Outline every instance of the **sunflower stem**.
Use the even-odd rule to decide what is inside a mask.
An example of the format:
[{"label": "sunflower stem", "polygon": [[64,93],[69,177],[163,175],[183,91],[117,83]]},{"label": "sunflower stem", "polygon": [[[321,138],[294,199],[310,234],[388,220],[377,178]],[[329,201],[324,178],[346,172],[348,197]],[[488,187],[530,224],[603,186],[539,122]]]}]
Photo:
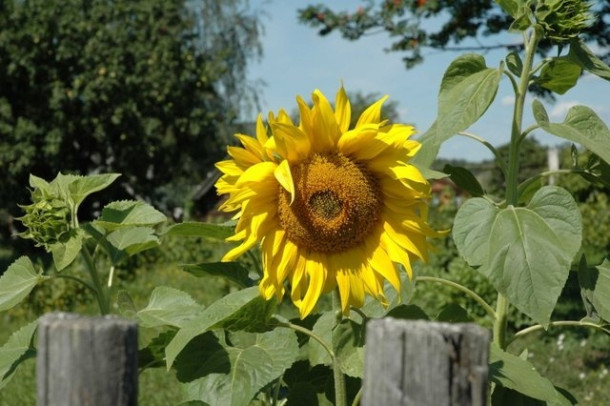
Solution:
[{"label": "sunflower stem", "polygon": [[518,339],[526,335],[540,330],[547,329],[551,327],[563,326],[580,327],[587,327],[591,328],[598,329],[607,334],[610,335],[610,331],[602,326],[594,323],[584,321],[572,320],[573,321],[568,320],[566,321],[558,321],[550,322],[548,326],[545,326],[538,324],[528,327],[515,333],[511,340],[507,343],[507,347]]},{"label": "sunflower stem", "polygon": [[492,319],[496,320],[496,311],[481,297],[473,291],[469,289],[464,286],[452,281],[445,279],[436,277],[426,276],[419,276],[416,278],[416,282],[433,282],[443,284],[452,287],[461,291],[472,298],[474,300],[485,310]]},{"label": "sunflower stem", "polygon": [[[532,69],[536,48],[539,40],[537,30],[535,27],[528,36],[524,32],[525,58],[521,75],[516,92],[510,143],[509,147],[508,168],[506,176],[506,204],[509,206],[517,206],[519,199],[518,179],[519,167],[519,155],[520,145],[523,138],[522,126],[525,100],[532,75]],[[496,310],[496,317],[493,328],[493,340],[503,351],[506,347],[506,338],[508,322],[508,313],[509,303],[507,297],[498,291]]]},{"label": "sunflower stem", "polygon": [[[335,395],[335,406],[347,406],[345,378],[341,369],[340,362],[336,355],[338,349],[333,347],[333,353],[335,354],[332,361]],[[340,293],[338,289],[335,289],[332,296],[333,310],[335,311],[336,319],[336,327],[342,322],[342,310]]]},{"label": "sunflower stem", "polygon": [[83,247],[81,251],[85,260],[86,266],[91,278],[100,310],[101,315],[105,315],[109,314],[109,301],[105,294],[104,289],[101,282],[93,259],[87,247]]}]

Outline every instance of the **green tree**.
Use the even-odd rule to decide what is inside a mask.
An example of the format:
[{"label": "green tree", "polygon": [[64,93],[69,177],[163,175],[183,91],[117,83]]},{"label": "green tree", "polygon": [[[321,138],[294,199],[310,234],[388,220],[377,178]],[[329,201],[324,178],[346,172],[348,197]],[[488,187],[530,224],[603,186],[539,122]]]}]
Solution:
[{"label": "green tree", "polygon": [[[318,29],[322,36],[338,30],[345,39],[355,40],[365,35],[382,32],[387,33],[391,39],[389,50],[405,53],[404,60],[408,69],[423,61],[422,50],[427,48],[456,51],[484,51],[497,48],[522,49],[523,44],[519,42],[498,43],[498,39],[493,36],[506,31],[513,22],[513,18],[503,11],[497,3],[504,3],[490,0],[366,0],[364,4],[347,11],[336,11],[323,4],[307,6],[299,11],[299,18],[301,22]],[[602,47],[607,47],[610,42],[610,22],[607,17],[610,13],[610,3],[604,0],[592,1],[592,10],[598,17],[593,24],[582,32],[582,38],[589,42],[595,42]],[[539,43],[539,52],[545,53],[549,51],[551,43],[548,39]],[[610,59],[610,51],[606,51],[602,57],[607,63]],[[464,45],[462,41],[476,39],[476,43],[472,46],[472,41]],[[435,24],[431,25],[429,20],[434,20]]]},{"label": "green tree", "polygon": [[111,0],[9,0],[0,2],[0,178],[0,206],[13,216],[20,214],[16,204],[28,201],[25,187],[29,173],[50,177],[59,171],[79,173],[118,172],[124,174],[106,197],[141,197],[164,209],[181,205],[190,188],[205,179],[214,162],[222,156],[231,131],[228,127],[253,98],[245,75],[247,62],[261,53],[258,16],[245,7],[246,0],[217,1]]}]

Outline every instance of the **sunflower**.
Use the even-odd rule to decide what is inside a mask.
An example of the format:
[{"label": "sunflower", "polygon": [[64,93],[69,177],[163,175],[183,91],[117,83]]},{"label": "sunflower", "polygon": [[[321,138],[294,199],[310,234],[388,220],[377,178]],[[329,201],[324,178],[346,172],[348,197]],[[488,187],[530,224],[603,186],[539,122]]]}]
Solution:
[{"label": "sunflower", "polygon": [[347,313],[350,307],[362,307],[366,293],[385,304],[384,285],[386,280],[398,291],[401,285],[400,266],[412,277],[412,261],[418,258],[425,261],[427,256],[427,236],[437,235],[426,223],[427,211],[426,202],[430,195],[430,185],[416,167],[408,163],[421,146],[409,138],[415,131],[411,125],[391,124],[381,118],[381,108],[387,95],[368,107],[360,116],[354,128],[350,130],[351,106],[345,91],[342,86],[337,94],[334,109],[321,91],[315,90],[312,96],[313,108],[300,97],[296,97],[301,121],[297,126],[284,110],[269,114],[267,127],[259,114],[256,124],[256,138],[242,134],[235,134],[243,147],[228,147],[229,160],[218,162],[216,166],[224,175],[215,183],[219,194],[229,194],[220,209],[224,211],[237,211],[235,234],[227,240],[241,243],[223,256],[223,261],[232,261],[260,242],[264,274],[259,285],[261,294],[268,300],[275,296],[281,299],[288,290],[303,319],[311,312],[322,294],[338,289],[343,312]]}]

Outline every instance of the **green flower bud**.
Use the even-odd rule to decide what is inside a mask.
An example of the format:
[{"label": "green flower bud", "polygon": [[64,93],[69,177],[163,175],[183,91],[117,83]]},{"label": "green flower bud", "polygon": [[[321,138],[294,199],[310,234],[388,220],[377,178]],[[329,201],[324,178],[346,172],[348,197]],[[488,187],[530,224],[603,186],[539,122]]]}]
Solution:
[{"label": "green flower bud", "polygon": [[24,216],[17,218],[28,230],[20,234],[20,237],[35,240],[37,246],[44,246],[47,251],[50,251],[50,246],[58,242],[62,241],[63,237],[68,235],[70,231],[70,209],[65,201],[56,197],[44,193],[39,189],[35,189],[31,194],[33,203],[29,205],[19,205],[25,212]]},{"label": "green flower bud", "polygon": [[545,37],[558,42],[564,42],[576,37],[585,29],[591,25],[593,21],[593,14],[590,10],[592,5],[589,1],[581,0],[537,0],[534,14],[537,22],[543,29],[545,33]]}]

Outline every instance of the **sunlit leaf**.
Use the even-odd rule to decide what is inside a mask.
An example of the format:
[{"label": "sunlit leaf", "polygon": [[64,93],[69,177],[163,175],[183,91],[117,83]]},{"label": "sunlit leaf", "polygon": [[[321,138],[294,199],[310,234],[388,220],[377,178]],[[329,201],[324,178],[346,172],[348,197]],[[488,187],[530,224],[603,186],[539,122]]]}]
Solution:
[{"label": "sunlit leaf", "polygon": [[260,296],[258,287],[251,287],[227,295],[213,303],[196,317],[183,325],[179,332],[166,349],[167,367],[171,366],[178,355],[191,340],[211,329],[218,328],[253,330],[260,330],[264,328],[276,304],[274,300],[266,301]]},{"label": "sunlit leaf", "polygon": [[577,39],[570,42],[570,50],[567,57],[574,62],[579,64],[583,69],[597,76],[606,80],[610,80],[610,67],[600,59],[586,46],[582,40]]},{"label": "sunlit leaf", "polygon": [[473,198],[467,200],[460,208],[454,219],[454,226],[452,231],[453,237],[459,252],[471,266],[476,267],[480,266],[489,260],[489,241],[491,234],[491,230],[496,217],[500,210],[488,200],[481,198]]},{"label": "sunlit leaf", "polygon": [[10,336],[8,340],[0,349],[0,390],[6,385],[12,377],[18,366],[24,361],[35,356],[36,351],[32,344],[32,339],[38,326],[38,319],[24,326],[20,329],[16,331]]},{"label": "sunlit leaf", "polygon": [[412,162],[419,167],[429,167],[436,157],[442,143],[457,133],[466,129],[480,118],[495,98],[502,72],[498,69],[487,68],[483,56],[476,54],[464,54],[453,61],[446,71],[443,77],[439,94],[438,111],[437,118],[431,127],[419,140],[422,144],[422,148],[414,158]]},{"label": "sunlit leaf", "polygon": [[81,251],[83,240],[85,236],[82,230],[78,229],[70,233],[70,238],[65,242],[59,242],[50,246],[54,264],[59,272],[71,264],[76,258]]},{"label": "sunlit leaf", "polygon": [[99,219],[93,222],[95,225],[100,226],[108,230],[114,230],[120,228],[138,226],[154,226],[167,220],[166,216],[145,202],[139,201],[116,201],[110,203],[102,209],[102,213]]},{"label": "sunlit leaf", "polygon": [[278,328],[262,334],[250,334],[242,333],[231,337],[231,346],[221,346],[210,332],[193,340],[193,346],[189,347],[188,356],[181,356],[176,362],[178,379],[186,383],[184,387],[187,400],[200,400],[213,405],[242,406],[247,405],[261,389],[281,376],[295,361],[298,354],[297,335],[290,329]]},{"label": "sunlit leaf", "polygon": [[[563,123],[550,123],[542,121],[538,121],[538,125],[546,131],[559,137],[578,143],[582,145],[599,156],[608,163],[610,163],[610,132],[607,126],[597,115],[593,110],[585,106],[575,106],[570,108]],[[537,120],[540,118],[535,116]]]},{"label": "sunlit leaf", "polygon": [[527,207],[511,207],[500,210],[482,198],[469,199],[460,209],[455,220],[453,234],[458,249],[471,266],[477,267],[492,283],[497,290],[508,297],[510,303],[539,323],[547,324],[569,273],[572,260],[580,248],[582,236],[582,227],[580,213],[572,196],[562,188],[547,186],[537,191]]},{"label": "sunlit leaf", "polygon": [[100,174],[77,177],[71,181],[68,187],[70,195],[73,201],[77,206],[89,195],[95,192],[100,191],[106,188],[116,180],[121,174],[110,173],[108,174]]},{"label": "sunlit leaf", "polygon": [[28,257],[22,256],[12,263],[0,277],[0,311],[4,311],[13,307],[22,301],[40,281],[42,276],[35,271],[34,266]]},{"label": "sunlit leaf", "polygon": [[489,377],[490,381],[502,387],[511,389],[530,397],[536,399],[542,400],[554,405],[572,405],[572,402],[558,391],[547,378],[542,377],[536,370],[533,365],[517,356],[502,351],[496,344],[492,344],[490,349],[489,360]]},{"label": "sunlit leaf", "polygon": [[131,227],[129,228],[121,228],[111,232],[107,237],[107,241],[120,251],[123,251],[129,255],[133,255],[139,252],[159,246],[159,240],[155,234],[155,230],[149,227]]},{"label": "sunlit leaf", "polygon": [[576,85],[577,82],[582,72],[582,68],[577,64],[566,58],[555,58],[545,64],[542,69],[540,76],[536,79],[536,83],[545,88],[559,94],[563,94]]},{"label": "sunlit leaf", "polygon": [[204,307],[193,300],[191,296],[187,293],[171,287],[160,286],[155,288],[151,294],[149,301],[146,307],[136,313],[142,327],[147,327],[172,326],[180,328],[197,316],[204,310]]}]

